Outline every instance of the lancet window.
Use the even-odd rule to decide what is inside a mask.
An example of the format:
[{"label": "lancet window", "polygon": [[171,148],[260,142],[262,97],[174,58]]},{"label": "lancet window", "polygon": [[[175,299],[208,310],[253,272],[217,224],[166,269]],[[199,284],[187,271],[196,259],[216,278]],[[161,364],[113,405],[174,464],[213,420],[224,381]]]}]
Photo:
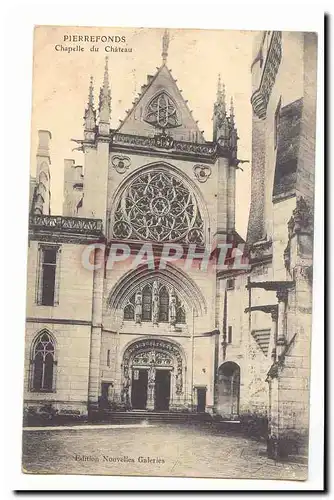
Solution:
[{"label": "lancet window", "polygon": [[166,323],[173,325],[186,323],[186,314],[184,306],[182,302],[179,298],[173,287],[169,287],[156,280],[138,288],[128,300],[123,309],[123,316],[124,320],[131,320],[137,323],[146,322],[153,322],[153,324]]},{"label": "lancet window", "polygon": [[43,331],[37,338],[34,344],[31,362],[32,364],[32,374],[31,387],[33,391],[42,392],[52,392],[54,388],[54,376],[55,354],[55,348],[53,340],[51,336],[47,331]]}]

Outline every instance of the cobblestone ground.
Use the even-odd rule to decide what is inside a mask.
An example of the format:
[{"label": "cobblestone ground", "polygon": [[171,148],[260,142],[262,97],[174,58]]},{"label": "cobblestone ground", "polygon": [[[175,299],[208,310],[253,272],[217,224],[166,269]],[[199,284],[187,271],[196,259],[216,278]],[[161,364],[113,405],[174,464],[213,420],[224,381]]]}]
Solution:
[{"label": "cobblestone ground", "polygon": [[23,430],[23,469],[29,473],[125,475],[171,476],[234,478],[279,479],[302,480],[307,478],[307,467],[301,464],[288,462],[280,463],[267,458],[265,452],[265,444],[241,436],[219,431],[203,425],[192,426],[169,424],[156,424],[144,426],[88,426],[69,429],[35,430]]}]

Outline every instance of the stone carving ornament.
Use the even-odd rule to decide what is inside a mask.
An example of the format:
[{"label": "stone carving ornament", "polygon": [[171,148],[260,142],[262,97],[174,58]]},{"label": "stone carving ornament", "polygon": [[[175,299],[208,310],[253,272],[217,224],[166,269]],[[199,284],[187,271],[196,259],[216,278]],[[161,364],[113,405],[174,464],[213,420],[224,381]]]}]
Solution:
[{"label": "stone carving ornament", "polygon": [[151,100],[148,105],[146,109],[144,120],[150,124],[162,129],[178,127],[180,125],[177,112],[176,105],[166,92],[162,91]]},{"label": "stone carving ornament", "polygon": [[[177,323],[184,324],[186,321],[185,309],[182,302],[176,293],[174,287],[169,288],[158,280],[154,280],[150,286],[149,282],[145,287],[138,288],[137,291],[130,296],[123,308],[123,320],[133,320],[138,324],[147,321],[152,321],[153,325],[157,325],[161,322],[168,323],[173,326]],[[150,299],[151,315],[143,317],[143,308],[146,306],[143,303],[143,290],[144,290],[151,286],[152,292],[152,298]],[[167,302],[164,301],[167,294]],[[166,294],[163,296],[163,291]]]},{"label": "stone carving ornament", "polygon": [[138,290],[135,295],[135,322],[137,323],[141,323],[142,311],[142,295],[140,290]]},{"label": "stone carving ornament", "polygon": [[157,281],[153,281],[152,292],[152,316],[153,324],[156,325],[158,324],[159,310],[159,285]]},{"label": "stone carving ornament", "polygon": [[[154,369],[154,376],[155,374],[155,366],[173,366],[173,358],[176,363],[176,393],[181,394],[183,390],[183,364],[181,354],[177,346],[165,340],[155,339],[145,339],[134,343],[127,348],[124,354],[123,361],[123,402],[129,402],[129,396],[130,380],[129,373],[131,360],[131,365],[143,365],[150,366],[150,369]],[[150,373],[153,378],[153,372],[150,372]]]},{"label": "stone carving ornament", "polygon": [[198,164],[193,167],[194,174],[197,180],[201,183],[202,183],[206,182],[211,175],[211,167],[206,165],[205,165]]},{"label": "stone carving ornament", "polygon": [[122,396],[122,401],[127,404],[129,404],[130,399],[129,397],[130,381],[129,372],[129,368],[128,364],[125,364],[124,367],[123,387]]},{"label": "stone carving ornament", "polygon": [[182,366],[178,366],[177,370],[176,379],[176,394],[181,394],[182,392],[183,383],[182,376]]},{"label": "stone carving ornament", "polygon": [[131,161],[129,157],[120,155],[113,155],[111,159],[111,163],[114,169],[120,174],[124,174],[129,167],[131,163]]},{"label": "stone carving ornament", "polygon": [[163,352],[157,351],[145,351],[139,353],[132,358],[132,364],[136,366],[139,365],[145,366],[149,365],[166,366],[173,366],[173,358],[169,355]]},{"label": "stone carving ornament", "polygon": [[174,289],[171,289],[170,294],[170,302],[169,306],[170,320],[171,325],[175,325],[176,321],[176,298],[175,294]]},{"label": "stone carving ornament", "polygon": [[113,237],[120,239],[147,240],[159,242],[170,241],[184,241],[188,243],[204,244],[204,224],[195,195],[190,190],[179,178],[161,169],[138,174],[127,186],[123,192],[117,206],[113,223]]}]

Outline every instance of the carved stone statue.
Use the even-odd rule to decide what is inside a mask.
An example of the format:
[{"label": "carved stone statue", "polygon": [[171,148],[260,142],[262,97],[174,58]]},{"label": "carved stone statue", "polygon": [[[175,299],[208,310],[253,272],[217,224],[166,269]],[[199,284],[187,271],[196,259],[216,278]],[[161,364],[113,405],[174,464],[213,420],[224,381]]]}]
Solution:
[{"label": "carved stone statue", "polygon": [[152,365],[154,365],[156,361],[156,352],[157,351],[153,350],[148,353],[148,354],[151,366]]},{"label": "carved stone statue", "polygon": [[137,323],[141,323],[142,313],[142,295],[140,290],[139,289],[136,293],[135,298],[135,322]]},{"label": "carved stone statue", "polygon": [[171,326],[176,324],[176,298],[175,293],[173,288],[170,293],[169,304],[169,314]]},{"label": "carved stone statue", "polygon": [[150,385],[154,385],[155,381],[156,370],[154,366],[152,365],[151,365],[148,371],[148,384]]},{"label": "carved stone statue", "polygon": [[152,316],[153,324],[158,324],[159,314],[159,286],[157,281],[153,281],[152,292]]},{"label": "carved stone statue", "polygon": [[182,374],[182,366],[179,365],[177,369],[176,380],[176,394],[181,394],[182,392],[183,383]]},{"label": "carved stone statue", "polygon": [[128,366],[125,366],[124,369],[123,392],[123,402],[127,404],[127,406],[130,402],[129,394],[130,384],[129,370]]}]

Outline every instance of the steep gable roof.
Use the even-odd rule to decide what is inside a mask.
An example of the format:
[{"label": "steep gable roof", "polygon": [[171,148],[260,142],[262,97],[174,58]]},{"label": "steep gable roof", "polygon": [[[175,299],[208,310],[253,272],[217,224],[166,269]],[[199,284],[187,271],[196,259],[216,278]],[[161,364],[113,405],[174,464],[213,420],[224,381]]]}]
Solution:
[{"label": "steep gable roof", "polygon": [[118,132],[126,134],[146,136],[153,136],[158,132],[158,128],[146,121],[147,117],[147,110],[152,100],[162,92],[166,95],[175,106],[177,114],[178,127],[168,128],[168,133],[176,140],[188,141],[201,143],[205,142],[204,138],[187,104],[176,84],[176,81],[172,76],[170,71],[164,63],[158,70],[155,76],[148,75],[147,80],[147,84],[142,86],[142,94],[134,101],[132,109],[128,112],[126,117],[119,127]]}]

